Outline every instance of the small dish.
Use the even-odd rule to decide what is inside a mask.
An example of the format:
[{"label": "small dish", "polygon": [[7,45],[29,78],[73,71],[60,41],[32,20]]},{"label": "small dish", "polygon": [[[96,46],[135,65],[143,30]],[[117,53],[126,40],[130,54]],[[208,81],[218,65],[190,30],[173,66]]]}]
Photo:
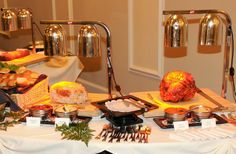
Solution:
[{"label": "small dish", "polygon": [[29,110],[31,116],[36,117],[46,118],[52,114],[53,108],[51,105],[41,104],[39,105],[35,105],[30,107]]},{"label": "small dish", "polygon": [[64,105],[62,106],[61,106],[55,109],[55,111],[54,111],[56,116],[62,118],[70,118],[72,120],[76,118],[77,114],[77,107],[69,105]]},{"label": "small dish", "polygon": [[[154,121],[160,128],[165,129],[169,129],[174,128],[173,122],[169,121],[170,120],[162,116],[159,117],[156,117],[153,119]],[[189,124],[189,127],[201,126],[202,125],[201,121],[198,120],[193,118],[187,118],[186,120],[185,118],[185,122],[187,120]],[[223,124],[227,123],[227,121],[221,117],[216,114],[213,113],[209,118],[214,118],[216,119],[216,123],[217,125],[219,124]]]},{"label": "small dish", "polygon": [[193,105],[189,107],[189,110],[193,112],[196,116],[198,116],[199,119],[206,119],[210,117],[212,113],[213,109],[210,107],[202,105]]},{"label": "small dish", "polygon": [[165,112],[165,118],[170,120],[173,121],[183,121],[187,115],[188,111],[188,110],[184,108],[170,107],[171,108],[166,108],[164,112]]}]

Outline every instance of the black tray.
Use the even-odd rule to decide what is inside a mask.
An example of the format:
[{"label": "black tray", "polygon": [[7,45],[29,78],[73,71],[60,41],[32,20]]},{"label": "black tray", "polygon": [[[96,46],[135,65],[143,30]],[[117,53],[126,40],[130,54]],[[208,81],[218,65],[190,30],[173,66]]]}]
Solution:
[{"label": "black tray", "polygon": [[[139,98],[132,95],[125,95],[127,96],[118,97],[110,99],[102,100],[103,101],[92,102],[91,104],[95,105],[98,108],[103,112],[110,115],[114,117],[118,117],[130,115],[135,114],[141,114],[145,112],[146,111],[152,110],[158,108],[158,106],[153,105],[153,104]],[[106,102],[109,101],[113,100],[117,100],[119,99],[133,99],[133,100],[142,102],[143,105],[145,105],[145,108],[140,108],[140,110],[129,112],[124,112],[112,111],[108,109],[105,105]]]},{"label": "black tray", "polygon": [[[42,117],[40,123],[41,124],[46,124],[53,125],[55,124],[55,120],[56,116],[54,114],[52,115],[48,118]],[[84,122],[88,122],[93,118],[91,117],[78,116],[72,120],[71,123],[71,124],[75,123]],[[20,119],[21,122],[26,122],[26,117],[30,117],[30,115],[26,116]]]},{"label": "black tray", "polygon": [[[157,117],[153,119],[156,124],[161,128],[163,129],[167,129],[174,128],[173,124],[172,123],[168,123],[166,117],[165,119],[162,115],[161,117]],[[215,114],[212,114],[210,118],[215,118],[216,120],[216,124],[223,124],[228,122],[221,117]],[[190,127],[199,126],[201,126],[201,122],[195,121],[191,121],[189,124]]]}]

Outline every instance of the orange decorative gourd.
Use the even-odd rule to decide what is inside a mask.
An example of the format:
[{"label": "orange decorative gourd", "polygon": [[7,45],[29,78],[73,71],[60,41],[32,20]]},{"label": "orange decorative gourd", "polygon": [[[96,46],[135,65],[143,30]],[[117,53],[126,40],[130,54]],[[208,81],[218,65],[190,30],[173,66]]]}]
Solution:
[{"label": "orange decorative gourd", "polygon": [[162,100],[167,101],[174,102],[185,101],[189,100],[195,96],[196,90],[195,80],[193,78],[191,74],[183,71],[172,71],[167,73],[166,73],[163,78],[160,85],[160,95],[162,99]]}]

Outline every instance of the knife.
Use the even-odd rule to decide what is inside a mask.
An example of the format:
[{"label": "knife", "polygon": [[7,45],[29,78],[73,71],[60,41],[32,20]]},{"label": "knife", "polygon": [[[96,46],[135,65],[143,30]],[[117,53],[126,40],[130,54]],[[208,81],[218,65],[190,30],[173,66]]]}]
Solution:
[{"label": "knife", "polygon": [[222,109],[220,110],[225,109],[227,108],[225,107],[220,103],[211,97],[200,89],[198,87],[197,89],[197,93],[202,96],[209,101],[218,106],[217,109]]}]

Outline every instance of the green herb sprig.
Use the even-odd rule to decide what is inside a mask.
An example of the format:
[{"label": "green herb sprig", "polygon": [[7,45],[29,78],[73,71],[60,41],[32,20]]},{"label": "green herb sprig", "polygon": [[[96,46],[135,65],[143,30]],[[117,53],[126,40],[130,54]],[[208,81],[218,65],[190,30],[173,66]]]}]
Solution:
[{"label": "green herb sprig", "polygon": [[7,112],[3,110],[1,111],[0,112],[0,130],[5,130],[6,132],[8,127],[12,127],[15,125],[13,124],[17,124],[21,122],[19,121],[23,115],[25,113],[21,112],[12,112],[14,111]]},{"label": "green herb sprig", "polygon": [[14,64],[11,64],[0,62],[0,69],[3,68],[7,68],[11,71],[15,71],[21,67]]},{"label": "green herb sprig", "polygon": [[56,126],[55,130],[57,131],[61,131],[61,133],[62,139],[75,140],[80,140],[86,144],[86,146],[88,146],[88,142],[92,139],[93,134],[91,133],[95,130],[90,129],[88,125],[88,122],[81,122],[79,123],[75,123],[72,125],[66,126],[68,125],[64,124],[60,126],[56,125]]}]

